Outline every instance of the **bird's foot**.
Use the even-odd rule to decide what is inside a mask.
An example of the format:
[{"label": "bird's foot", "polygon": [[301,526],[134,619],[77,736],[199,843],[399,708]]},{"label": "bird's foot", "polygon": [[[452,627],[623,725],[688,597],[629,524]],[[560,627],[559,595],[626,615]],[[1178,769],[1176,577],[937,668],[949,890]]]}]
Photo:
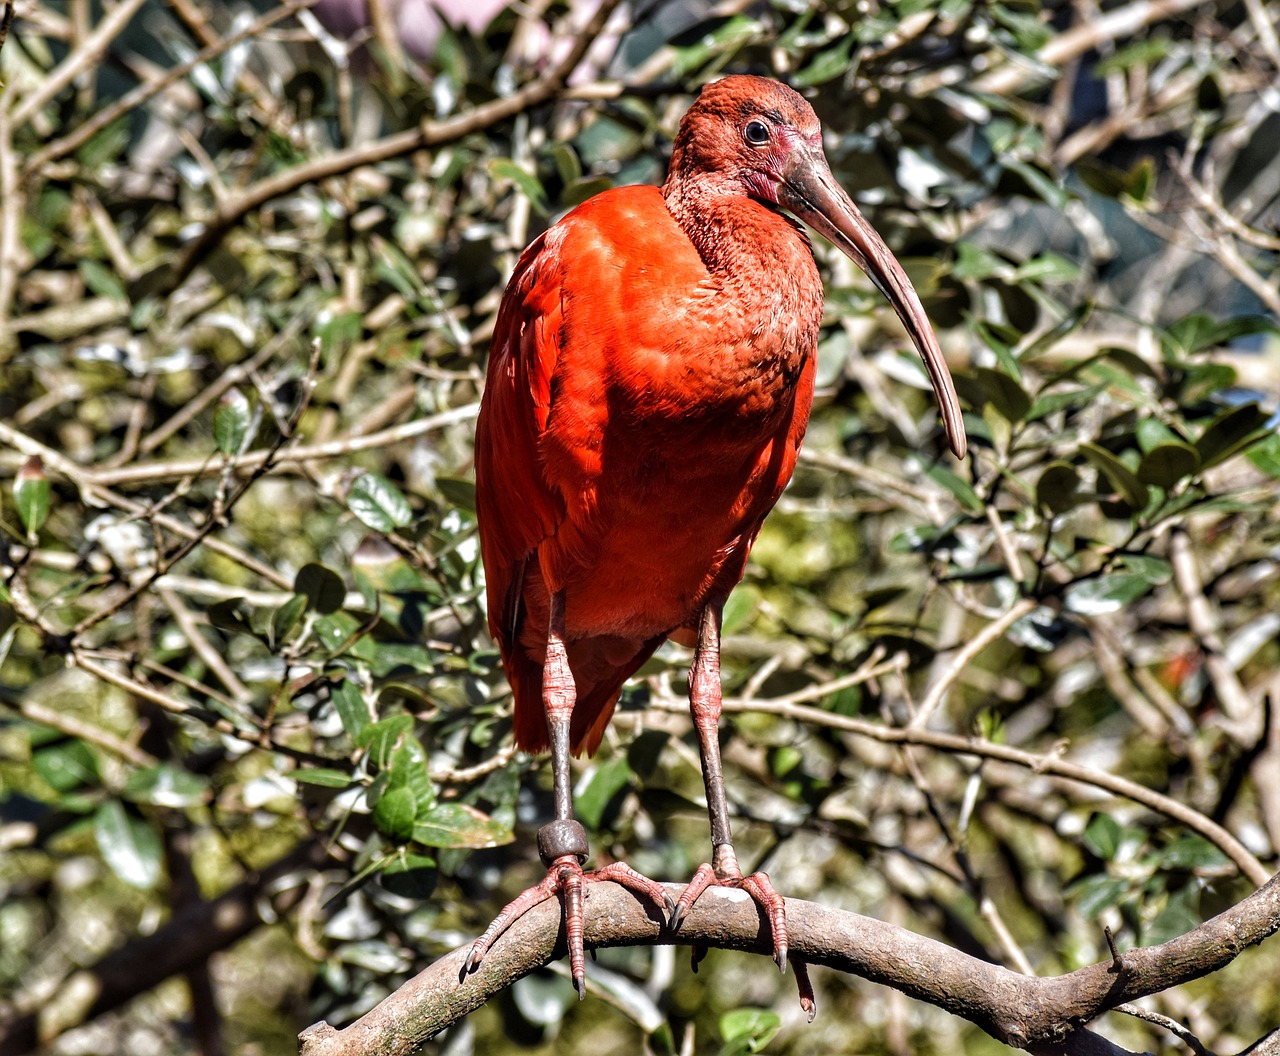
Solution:
[{"label": "bird's foot", "polygon": [[775,890],[766,873],[758,872],[745,876],[734,865],[718,870],[709,864],[701,865],[678,900],[671,922],[672,929],[677,929],[698,898],[711,886],[735,888],[745,891],[765,911],[773,936],[773,958],[780,970],[785,973],[788,953],[788,940],[784,900]]},{"label": "bird's foot", "polygon": [[552,822],[539,831],[539,850],[549,871],[543,880],[525,891],[505,907],[473,945],[464,967],[464,974],[475,970],[496,941],[512,924],[532,908],[557,895],[561,897],[563,905],[563,919],[574,987],[581,1000],[585,995],[584,905],[586,884],[606,881],[615,882],[665,908],[669,915],[674,911],[674,901],[662,885],[644,876],[625,863],[617,862],[592,871],[581,868],[587,849],[585,833],[580,824],[572,822]]}]

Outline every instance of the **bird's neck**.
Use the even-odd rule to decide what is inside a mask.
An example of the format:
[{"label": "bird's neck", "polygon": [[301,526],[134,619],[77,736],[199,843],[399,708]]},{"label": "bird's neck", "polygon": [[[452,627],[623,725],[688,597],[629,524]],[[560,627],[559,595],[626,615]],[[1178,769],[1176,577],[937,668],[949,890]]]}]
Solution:
[{"label": "bird's neck", "polygon": [[787,267],[790,261],[800,258],[812,269],[812,257],[807,236],[799,225],[775,210],[747,196],[738,185],[705,174],[693,180],[672,172],[662,189],[668,210],[693,244],[712,276],[734,286],[739,281],[758,282],[760,276]]}]

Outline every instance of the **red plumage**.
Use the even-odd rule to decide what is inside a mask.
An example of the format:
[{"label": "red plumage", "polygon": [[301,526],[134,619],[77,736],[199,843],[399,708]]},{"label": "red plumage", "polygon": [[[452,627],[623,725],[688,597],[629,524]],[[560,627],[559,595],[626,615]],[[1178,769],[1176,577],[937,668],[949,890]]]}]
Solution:
[{"label": "red plumage", "polygon": [[[545,898],[562,895],[572,974],[580,995],[585,992],[582,893],[584,884],[613,879],[670,911],[673,928],[709,886],[740,887],[767,911],[778,966],[787,962],[786,906],[763,872],[743,876],[734,850],[718,746],[720,616],[765,518],[792,476],[811,407],[824,290],[803,227],[779,211],[782,207],[817,229],[866,271],[894,305],[926,362],[953,451],[964,455],[964,434],[954,388],[918,297],[892,254],[830,175],[813,109],[791,89],[760,77],[730,77],[707,87],[681,123],[664,187],[620,187],[585,202],[533,242],[518,262],[499,309],[476,436],[477,513],[492,630],[515,696],[515,743],[529,752],[551,747],[556,817],[539,831],[539,851],[548,875],[509,904],[471,948],[466,967],[473,970],[509,924]],[[624,683],[668,636],[696,647],[690,678],[690,704],[707,794],[713,854],[674,903],[662,887],[621,863],[586,873],[587,839],[572,810],[568,754],[597,749]],[[802,986],[802,1004],[812,1012],[812,994]]]}]

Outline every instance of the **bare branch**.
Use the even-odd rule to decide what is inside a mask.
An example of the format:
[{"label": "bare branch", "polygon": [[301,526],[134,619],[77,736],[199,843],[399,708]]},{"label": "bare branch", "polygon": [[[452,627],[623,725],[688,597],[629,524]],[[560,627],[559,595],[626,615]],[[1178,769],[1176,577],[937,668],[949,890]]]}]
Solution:
[{"label": "bare branch", "polygon": [[[1083,1028],[1089,1021],[1123,1003],[1208,974],[1231,962],[1241,951],[1280,930],[1280,876],[1232,908],[1166,944],[1124,952],[1120,972],[1108,960],[1059,977],[1028,977],[967,955],[934,940],[881,921],[795,899],[787,899],[788,930],[793,957],[879,982],[968,1020],[1009,1045],[1039,1053],[1123,1052]],[[457,1021],[511,983],[564,952],[559,937],[560,905],[552,899],[522,917],[493,949],[473,976],[461,977],[469,943],[444,956],[343,1031],[318,1023],[300,1034],[300,1056],[401,1056]],[[594,886],[584,935],[588,946],[679,944],[752,951],[768,956],[772,937],[757,907],[740,894],[717,889],[704,895],[674,933],[631,894],[611,883]]]}]

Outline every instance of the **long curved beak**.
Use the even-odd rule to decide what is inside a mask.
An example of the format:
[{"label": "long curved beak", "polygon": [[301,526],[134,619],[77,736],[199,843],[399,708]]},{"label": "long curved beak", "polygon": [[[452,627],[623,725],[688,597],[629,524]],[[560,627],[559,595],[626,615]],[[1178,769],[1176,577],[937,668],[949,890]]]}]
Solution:
[{"label": "long curved beak", "polygon": [[795,149],[777,187],[778,202],[829,240],[852,259],[891,302],[923,359],[933,387],[950,448],[959,459],[966,455],[967,439],[956,391],[935,335],[918,295],[898,261],[834,178],[822,151]]}]

